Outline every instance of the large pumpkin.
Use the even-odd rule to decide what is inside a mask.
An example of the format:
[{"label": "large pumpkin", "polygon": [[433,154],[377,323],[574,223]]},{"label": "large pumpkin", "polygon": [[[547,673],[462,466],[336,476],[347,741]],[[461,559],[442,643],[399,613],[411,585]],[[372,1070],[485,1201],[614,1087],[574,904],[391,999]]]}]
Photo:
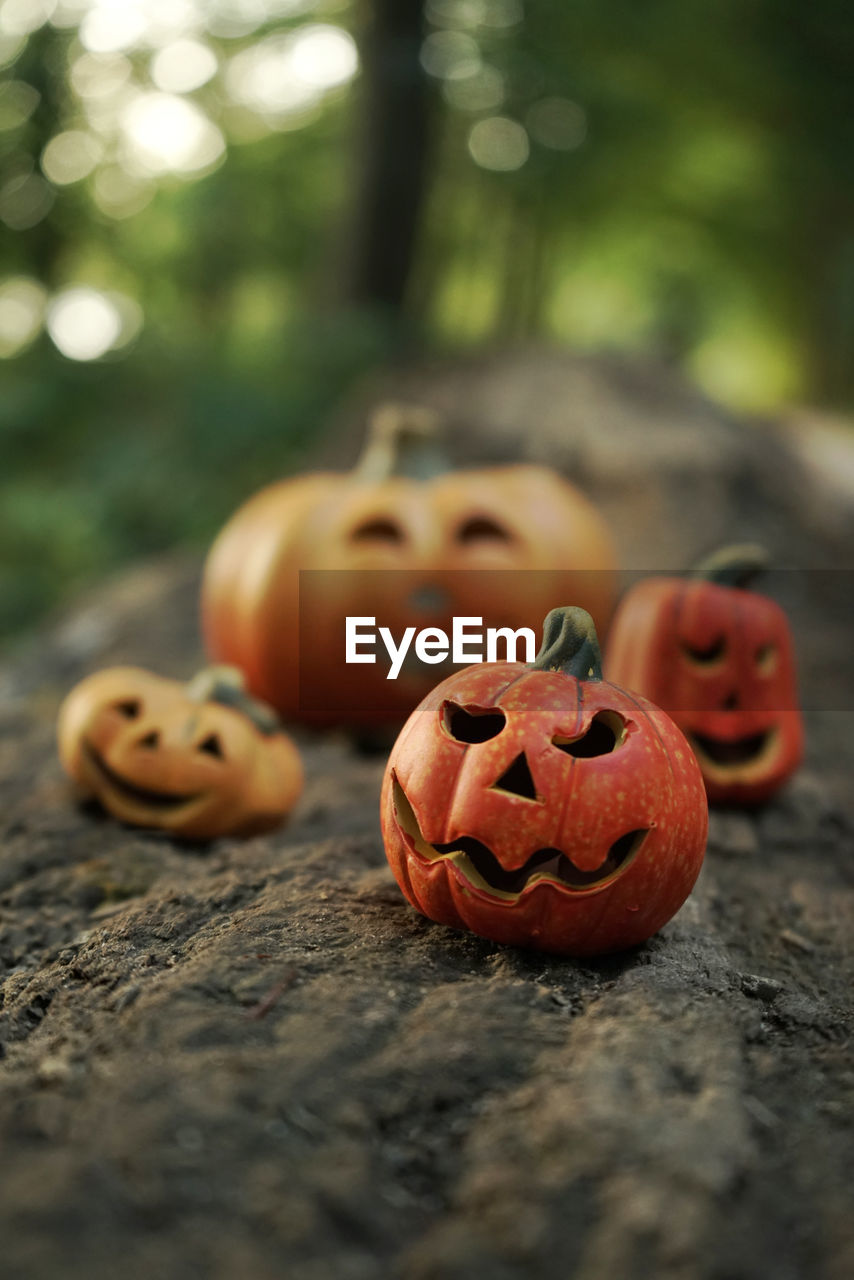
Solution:
[{"label": "large pumpkin", "polygon": [[436,922],[469,929],[492,940],[567,954],[590,955],[628,947],[653,935],[685,901],[701,868],[707,831],[707,805],[699,769],[684,736],[662,710],[602,679],[595,628],[583,609],[561,609],[547,616],[542,649],[534,664],[498,663],[471,667],[442,682],[412,714],[393,748],[383,782],[381,820],[387,857],[398,884],[412,905]]},{"label": "large pumpkin", "polygon": [[58,721],[58,743],[62,765],[84,794],[95,797],[111,814],[132,825],[159,828],[181,837],[206,839],[221,835],[250,835],[278,825],[294,805],[302,789],[302,766],[296,747],[283,733],[272,711],[244,695],[240,673],[216,668],[202,673],[188,686],[135,667],[116,667],[97,672],[80,682],[61,704]]},{"label": "large pumpkin", "polygon": [[574,487],[547,467],[518,465],[454,472],[442,461],[436,442],[436,416],[423,409],[387,405],[376,414],[364,458],[352,474],[312,474],[275,483],[248,500],[221,532],[207,559],[202,592],[203,631],[212,657],[244,669],[250,689],[287,717],[316,725],[400,723],[441,674],[433,667],[409,662],[397,680],[387,680],[387,665],[344,665],[344,619],[348,616],[372,616],[399,638],[407,626],[437,626],[448,632],[453,615],[481,616],[485,626],[536,627],[556,594],[578,599],[604,627],[613,606],[616,561],[610,536],[594,506]]},{"label": "large pumpkin", "polygon": [[686,734],[699,760],[710,801],[752,805],[767,800],[797,768],[803,755],[803,725],[798,705],[793,646],[786,615],[776,602],[747,588],[750,581],[767,563],[767,556],[759,547],[727,547],[696,567],[688,577],[650,577],[628,590],[613,620],[606,656],[607,677],[646,696],[665,708]]}]

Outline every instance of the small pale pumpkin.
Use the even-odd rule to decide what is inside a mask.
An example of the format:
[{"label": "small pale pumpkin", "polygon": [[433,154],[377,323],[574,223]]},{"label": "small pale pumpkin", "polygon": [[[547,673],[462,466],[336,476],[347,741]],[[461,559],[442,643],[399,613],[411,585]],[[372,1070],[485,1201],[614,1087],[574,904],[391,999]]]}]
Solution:
[{"label": "small pale pumpkin", "polygon": [[58,718],[58,741],[61,763],[84,795],[94,796],[114,816],[135,826],[159,828],[185,838],[206,839],[222,835],[250,835],[277,826],[293,807],[302,789],[302,766],[298,752],[270,709],[246,696],[239,671],[217,667],[201,673],[188,686],[135,667],[117,667],[99,671],[80,682],[63,701]]}]

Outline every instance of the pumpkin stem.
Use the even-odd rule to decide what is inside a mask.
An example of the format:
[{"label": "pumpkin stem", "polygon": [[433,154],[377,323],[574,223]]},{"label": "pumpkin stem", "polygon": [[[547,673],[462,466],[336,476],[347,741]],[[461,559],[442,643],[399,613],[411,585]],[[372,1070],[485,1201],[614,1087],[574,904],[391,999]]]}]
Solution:
[{"label": "pumpkin stem", "polygon": [[418,480],[428,480],[449,470],[450,465],[438,443],[441,427],[440,415],[428,407],[398,403],[386,403],[375,410],[370,421],[366,444],[354,473],[357,478],[369,482],[378,482],[396,477]]},{"label": "pumpkin stem", "polygon": [[771,560],[769,553],[758,544],[739,544],[724,547],[703,558],[688,571],[689,576],[696,577],[724,586],[745,587],[760,573],[766,570],[770,566]]},{"label": "pumpkin stem", "polygon": [[251,697],[246,690],[244,673],[237,668],[227,665],[215,665],[198,672],[187,685],[187,695],[191,700],[201,702],[214,702],[234,709],[245,715],[260,733],[270,735],[280,731],[281,725],[277,715],[268,705]]},{"label": "pumpkin stem", "polygon": [[558,671],[581,680],[599,680],[603,678],[600,648],[593,620],[589,613],[579,607],[559,607],[550,611],[543,624],[543,641],[532,668],[536,670]]}]

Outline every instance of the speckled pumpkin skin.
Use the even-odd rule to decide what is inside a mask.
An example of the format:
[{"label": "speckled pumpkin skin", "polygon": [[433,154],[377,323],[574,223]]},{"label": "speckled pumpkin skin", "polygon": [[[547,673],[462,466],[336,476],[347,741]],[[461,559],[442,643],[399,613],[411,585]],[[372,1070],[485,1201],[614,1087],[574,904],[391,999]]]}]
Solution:
[{"label": "speckled pumpkin skin", "polygon": [[[80,682],[62,702],[57,727],[60,762],[84,795],[93,796],[114,816],[132,825],[162,829],[182,838],[207,839],[224,835],[251,835],[277,826],[293,807],[302,789],[303,771],[297,747],[281,732],[262,734],[243,712],[216,702],[192,700],[183,684],[131,666],[99,671]],[[219,755],[201,748],[216,738]]]},{"label": "speckled pumpkin skin", "polygon": [[[623,599],[613,620],[605,658],[605,671],[608,678],[647,697],[664,708],[685,733],[698,759],[711,802],[751,806],[767,801],[795,771],[803,758],[804,736],[798,701],[793,643],[786,615],[774,600],[743,588],[692,579],[648,578],[632,588]],[[708,754],[713,743],[721,755],[727,745],[755,738],[765,742],[753,758],[727,761]],[[697,655],[717,653],[711,660],[699,660]]]},{"label": "speckled pumpkin skin", "polygon": [[[702,864],[708,825],[707,805],[699,768],[686,740],[668,716],[650,703],[601,680],[579,680],[560,672],[535,670],[521,664],[497,663],[470,667],[440,684],[411,715],[392,750],[383,782],[381,816],[385,850],[396,880],[410,903],[431,919],[505,943],[576,956],[600,954],[632,946],[650,937],[677,911],[689,894]],[[467,836],[487,844],[506,870],[522,868],[535,850],[554,847],[570,857],[575,867],[590,874],[603,865],[612,844],[631,830],[649,828],[633,859],[599,884],[576,890],[549,878],[527,886],[517,896],[501,896],[473,883],[449,858],[427,861],[403,826],[399,787],[403,791],[426,843],[445,845]],[[552,739],[578,739],[601,713],[618,715],[625,723],[624,739],[609,753],[588,759],[569,758]],[[497,709],[506,717],[505,727],[486,743],[461,743],[449,735],[444,707],[449,703],[478,710]],[[504,792],[493,785],[523,751],[538,792],[535,800]]]}]

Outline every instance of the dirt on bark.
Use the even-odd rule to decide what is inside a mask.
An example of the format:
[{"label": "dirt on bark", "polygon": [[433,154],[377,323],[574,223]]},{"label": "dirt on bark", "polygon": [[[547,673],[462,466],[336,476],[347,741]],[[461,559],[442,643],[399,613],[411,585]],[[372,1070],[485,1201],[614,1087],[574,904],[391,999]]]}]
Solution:
[{"label": "dirt on bark", "polygon": [[[125,827],[74,800],[56,760],[52,724],[61,695],[85,672],[118,660],[187,676],[200,662],[195,616],[198,564],[177,561],[142,567],[95,592],[0,671],[0,1272],[5,1280],[203,1280],[374,1280],[385,1276],[421,1280],[647,1280],[848,1280],[854,1273],[851,1014],[854,865],[852,614],[825,585],[793,618],[803,670],[809,744],[807,765],[776,800],[758,812],[715,811],[702,878],[681,913],[647,944],[621,956],[583,963],[509,948],[429,923],[405,904],[384,861],[376,808],[383,758],[360,755],[344,736],[301,736],[308,786],[290,825],[266,837],[196,847]],[[660,375],[626,365],[541,356],[403,374],[390,391],[430,399],[469,427],[460,449],[472,459],[523,453],[572,471],[607,509],[628,566],[672,568],[724,538],[762,537],[788,566],[841,569],[850,553],[851,504],[808,469],[779,431],[735,425]],[[352,432],[344,421],[336,448],[345,461]]]}]

